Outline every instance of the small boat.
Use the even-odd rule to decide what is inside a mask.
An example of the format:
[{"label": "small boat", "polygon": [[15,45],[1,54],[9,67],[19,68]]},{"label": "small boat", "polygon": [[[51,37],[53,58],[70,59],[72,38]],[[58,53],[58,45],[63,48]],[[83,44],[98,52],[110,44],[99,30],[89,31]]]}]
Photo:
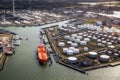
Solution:
[{"label": "small boat", "polygon": [[37,50],[39,51],[37,53],[39,62],[43,64],[46,64],[47,63],[49,58],[48,55],[47,51],[44,44],[42,43],[38,46]]}]

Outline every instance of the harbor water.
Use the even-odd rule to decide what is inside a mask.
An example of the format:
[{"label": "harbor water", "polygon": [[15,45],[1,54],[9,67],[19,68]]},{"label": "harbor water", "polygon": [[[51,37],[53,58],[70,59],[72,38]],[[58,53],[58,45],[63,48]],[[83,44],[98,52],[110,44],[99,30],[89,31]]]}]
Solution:
[{"label": "harbor water", "polygon": [[[3,28],[11,31],[16,32],[20,34],[24,37],[22,41],[21,40],[21,45],[18,47],[16,47],[16,53],[12,56],[7,57],[6,64],[5,62],[4,68],[1,72],[0,70],[0,80],[120,80],[120,75],[119,77],[120,71],[120,66],[112,67],[102,68],[93,70],[86,72],[88,73],[87,75],[71,69],[61,65],[55,62],[52,56],[51,55],[53,63],[50,67],[49,64],[43,66],[39,65],[38,61],[36,57],[36,52],[37,46],[38,46],[40,42],[39,35],[39,30],[42,28],[48,27],[52,25],[50,24],[48,25],[47,25],[36,27],[5,27]],[[63,24],[63,22],[62,22],[58,24]],[[28,40],[25,39],[28,38]]]}]

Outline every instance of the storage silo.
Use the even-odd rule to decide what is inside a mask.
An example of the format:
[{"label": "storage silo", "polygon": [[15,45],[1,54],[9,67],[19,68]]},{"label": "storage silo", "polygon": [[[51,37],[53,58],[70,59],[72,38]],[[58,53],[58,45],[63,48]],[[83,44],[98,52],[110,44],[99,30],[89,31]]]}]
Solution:
[{"label": "storage silo", "polygon": [[78,47],[78,44],[76,43],[71,43],[71,47]]},{"label": "storage silo", "polygon": [[0,49],[3,49],[2,42],[0,42]]},{"label": "storage silo", "polygon": [[69,50],[74,50],[76,48],[74,47],[69,47]]},{"label": "storage silo", "polygon": [[99,43],[103,41],[101,39],[97,39],[98,44]]},{"label": "storage silo", "polygon": [[118,43],[120,44],[120,36],[118,39]]},{"label": "storage silo", "polygon": [[96,44],[100,47],[102,46],[102,43],[100,43]]},{"label": "storage silo", "polygon": [[108,50],[106,53],[106,54],[110,56],[114,53],[113,52]]},{"label": "storage silo", "polygon": [[80,50],[75,48],[73,51],[74,54],[79,54],[80,52]]},{"label": "storage silo", "polygon": [[104,38],[102,38],[102,40],[107,40]]},{"label": "storage silo", "polygon": [[65,43],[64,42],[60,42],[59,41],[58,46],[61,47],[65,46]]},{"label": "storage silo", "polygon": [[78,63],[78,59],[75,57],[68,57],[68,62],[74,64]]},{"label": "storage silo", "polygon": [[82,36],[84,34],[82,33],[78,33],[79,36]]},{"label": "storage silo", "polygon": [[81,41],[80,44],[81,45],[85,46],[86,44],[87,46],[87,42],[85,41]]},{"label": "storage silo", "polygon": [[83,34],[83,37],[86,38],[87,38],[88,34]]},{"label": "storage silo", "polygon": [[89,42],[90,42],[90,39],[88,38],[84,38],[84,41]]},{"label": "storage silo", "polygon": [[112,39],[112,36],[110,35],[109,34],[108,39]]},{"label": "storage silo", "polygon": [[75,39],[76,44],[77,43],[80,43],[80,39]]},{"label": "storage silo", "polygon": [[98,53],[96,52],[89,52],[88,54],[90,58],[97,58]]},{"label": "storage silo", "polygon": [[68,56],[73,55],[73,50],[70,50],[70,49],[67,51],[67,55],[70,55]]},{"label": "storage silo", "polygon": [[93,36],[89,36],[87,37],[91,39],[92,37]]},{"label": "storage silo", "polygon": [[109,62],[110,58],[110,56],[106,55],[100,55],[99,61],[100,60],[102,62]]},{"label": "storage silo", "polygon": [[102,36],[105,38],[107,38],[109,36],[106,34]]},{"label": "storage silo", "polygon": [[112,45],[112,42],[107,42],[107,44],[108,46]]},{"label": "storage silo", "polygon": [[67,44],[70,45],[71,45],[72,41],[67,41]]},{"label": "storage silo", "polygon": [[108,50],[114,51],[115,47],[116,46],[111,45],[109,47],[108,45]]},{"label": "storage silo", "polygon": [[72,34],[71,36],[73,37],[77,37],[77,34]]},{"label": "storage silo", "polygon": [[68,48],[63,48],[63,53],[67,54]]},{"label": "storage silo", "polygon": [[70,36],[69,35],[65,35],[64,38],[65,39],[70,39]]},{"label": "storage silo", "polygon": [[106,39],[107,42],[111,41],[109,40],[111,39]]},{"label": "storage silo", "polygon": [[72,41],[75,41],[75,37],[72,37],[68,40]]},{"label": "storage silo", "polygon": [[108,42],[104,40],[103,39],[102,43],[105,44]]},{"label": "storage silo", "polygon": [[83,36],[77,36],[77,40],[78,39],[82,40],[83,38]]},{"label": "storage silo", "polygon": [[118,58],[119,57],[119,53],[114,53],[113,56],[114,58]]},{"label": "storage silo", "polygon": [[84,47],[84,51],[89,51],[88,47]]},{"label": "storage silo", "polygon": [[92,38],[93,40],[97,40],[97,37],[93,36]]}]

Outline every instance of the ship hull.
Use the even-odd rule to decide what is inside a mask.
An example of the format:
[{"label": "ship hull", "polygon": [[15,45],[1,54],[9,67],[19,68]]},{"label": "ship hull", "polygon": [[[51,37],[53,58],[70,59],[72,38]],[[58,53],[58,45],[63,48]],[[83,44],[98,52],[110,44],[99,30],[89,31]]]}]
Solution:
[{"label": "ship hull", "polygon": [[48,61],[48,54],[44,44],[42,44],[38,46],[37,58],[38,58],[40,64],[46,64]]}]

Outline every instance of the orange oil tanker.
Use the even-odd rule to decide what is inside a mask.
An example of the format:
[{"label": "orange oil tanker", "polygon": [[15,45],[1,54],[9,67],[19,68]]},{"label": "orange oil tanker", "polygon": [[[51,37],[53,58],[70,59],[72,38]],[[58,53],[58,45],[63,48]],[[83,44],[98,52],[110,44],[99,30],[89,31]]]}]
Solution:
[{"label": "orange oil tanker", "polygon": [[49,58],[48,57],[48,53],[47,52],[44,44],[40,44],[38,47],[38,58],[40,62],[40,63],[44,64],[47,63]]}]

